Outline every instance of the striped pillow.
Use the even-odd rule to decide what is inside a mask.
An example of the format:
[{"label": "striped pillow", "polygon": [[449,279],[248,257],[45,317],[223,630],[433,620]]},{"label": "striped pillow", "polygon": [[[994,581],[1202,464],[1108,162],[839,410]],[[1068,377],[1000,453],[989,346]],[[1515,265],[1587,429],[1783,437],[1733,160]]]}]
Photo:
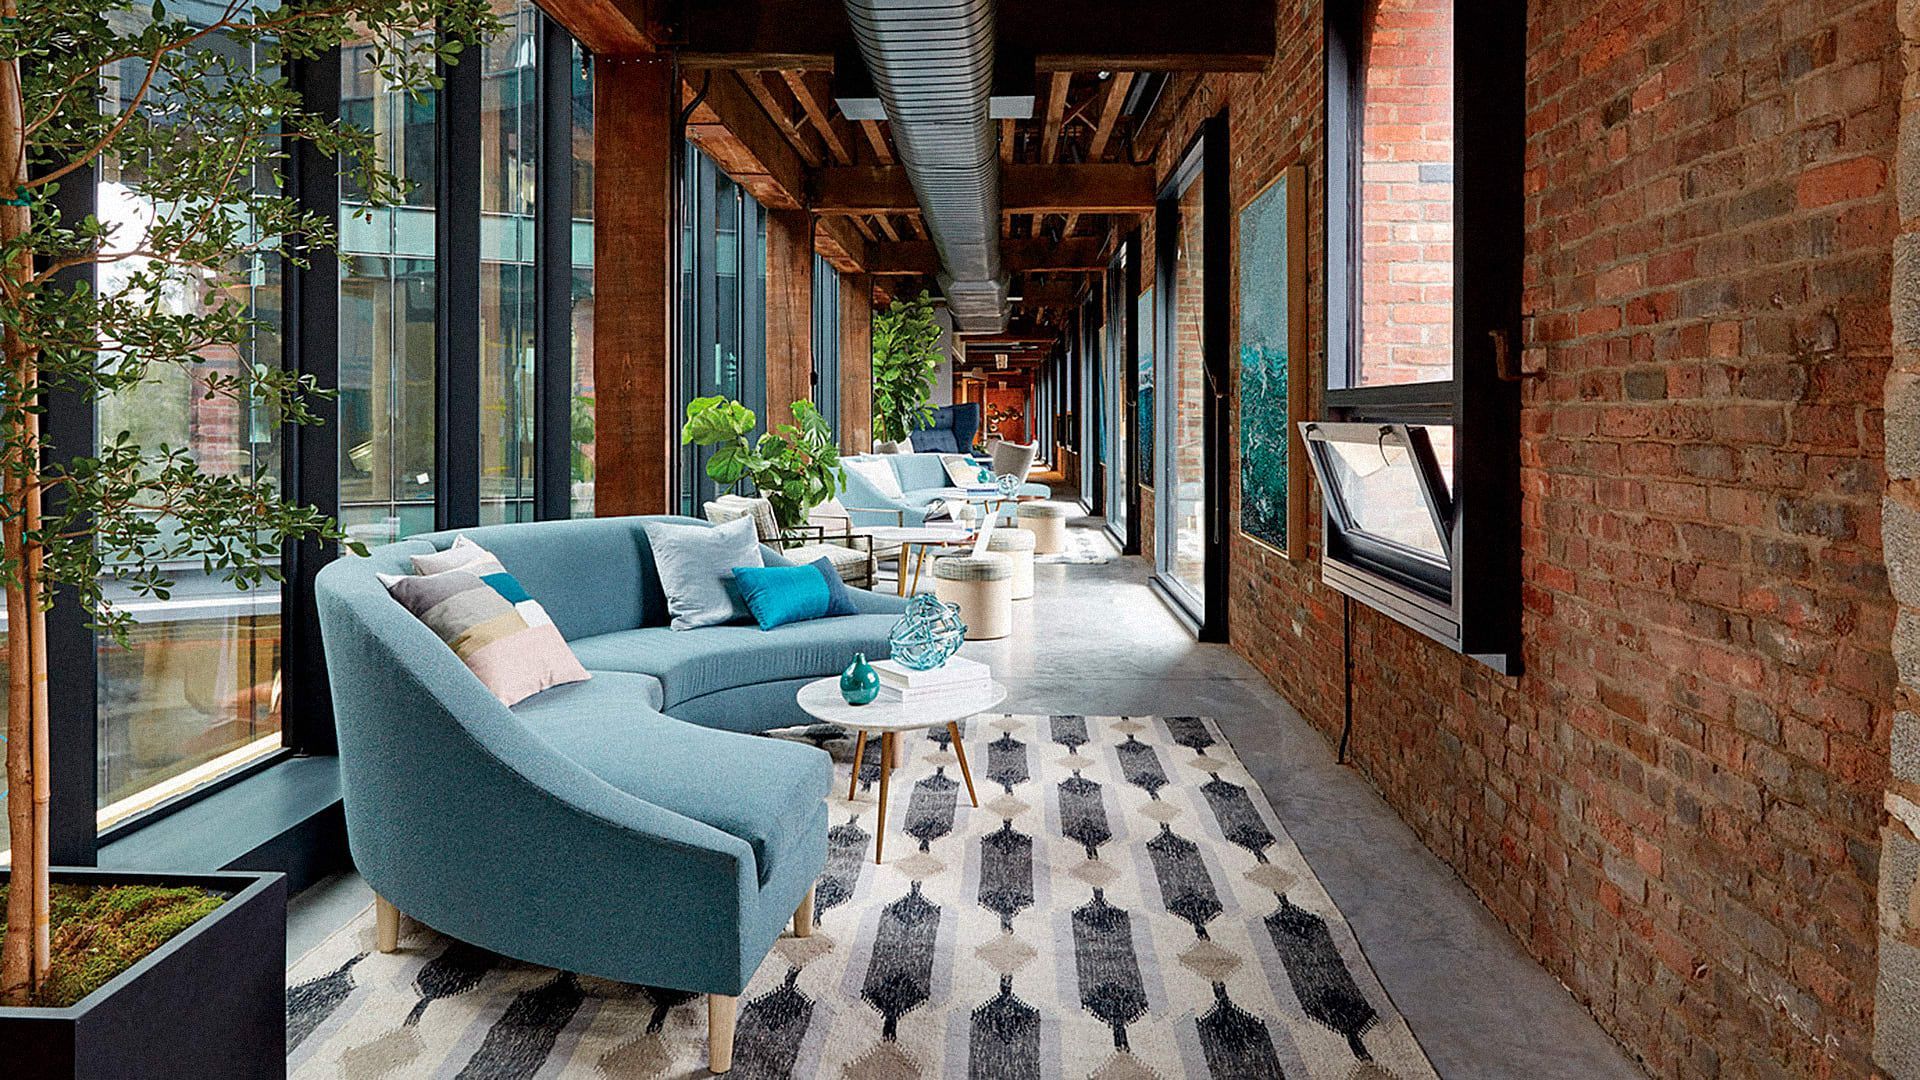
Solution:
[{"label": "striped pillow", "polygon": [[[531,598],[517,580],[487,550],[461,537],[449,551],[415,558],[415,568],[430,571],[414,575],[378,575],[393,597],[446,643],[497,699],[508,707],[551,686],[588,680],[589,676],[540,605]],[[456,552],[464,561],[447,566]]]}]

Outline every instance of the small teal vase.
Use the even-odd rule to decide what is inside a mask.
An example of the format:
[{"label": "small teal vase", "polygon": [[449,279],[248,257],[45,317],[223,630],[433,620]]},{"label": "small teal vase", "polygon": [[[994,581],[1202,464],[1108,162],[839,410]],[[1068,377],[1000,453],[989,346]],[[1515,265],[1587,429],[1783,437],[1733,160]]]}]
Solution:
[{"label": "small teal vase", "polygon": [[843,672],[840,678],[840,688],[843,698],[849,705],[863,706],[875,701],[881,686],[877,672],[868,662],[864,653],[858,653],[854,660]]}]

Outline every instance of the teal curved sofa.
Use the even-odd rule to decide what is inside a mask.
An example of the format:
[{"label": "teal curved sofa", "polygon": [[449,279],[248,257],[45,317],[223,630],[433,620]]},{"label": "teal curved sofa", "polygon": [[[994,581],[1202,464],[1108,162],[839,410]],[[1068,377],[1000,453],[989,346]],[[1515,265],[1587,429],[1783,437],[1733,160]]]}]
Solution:
[{"label": "teal curved sofa", "polygon": [[[315,589],[335,713],[349,845],[357,866],[378,896],[380,946],[394,948],[402,911],[439,931],[520,960],[632,983],[709,994],[710,1068],[729,1067],[735,999],[792,916],[797,934],[810,931],[811,887],[825,865],[830,757],[812,746],[748,734],[809,722],[794,700],[797,686],[840,671],[855,651],[882,657],[903,600],[855,589],[860,614],[760,630],[749,624],[673,632],[642,521],[706,524],[698,519],[633,517],[502,525],[426,535],[332,562],[318,574]],[[593,677],[504,707],[435,635],[390,597],[375,574],[411,573],[410,556],[447,547],[461,533],[490,550],[545,609]],[[786,561],[763,547],[768,563]]]}]

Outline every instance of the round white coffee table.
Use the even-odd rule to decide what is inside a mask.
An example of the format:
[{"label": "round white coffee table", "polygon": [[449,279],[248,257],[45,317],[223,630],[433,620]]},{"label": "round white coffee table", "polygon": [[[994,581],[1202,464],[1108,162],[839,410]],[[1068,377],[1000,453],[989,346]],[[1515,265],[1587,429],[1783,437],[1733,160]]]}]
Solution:
[{"label": "round white coffee table", "polygon": [[896,751],[898,734],[946,726],[973,806],[979,806],[957,722],[993,708],[1007,698],[1007,688],[995,681],[977,692],[938,698],[930,702],[903,703],[879,698],[865,706],[850,705],[842,698],[837,676],[813,680],[798,691],[797,702],[810,716],[858,733],[848,799],[855,798],[864,747],[869,731],[881,736],[878,812],[875,837],[875,862],[881,861],[891,771]]}]

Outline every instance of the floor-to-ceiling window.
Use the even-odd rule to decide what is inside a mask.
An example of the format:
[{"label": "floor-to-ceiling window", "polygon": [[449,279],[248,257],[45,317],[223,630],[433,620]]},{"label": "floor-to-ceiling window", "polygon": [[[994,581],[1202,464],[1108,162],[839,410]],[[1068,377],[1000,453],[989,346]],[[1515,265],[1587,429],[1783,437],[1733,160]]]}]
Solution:
[{"label": "floor-to-ceiling window", "polygon": [[570,508],[573,517],[591,517],[594,512],[594,419],[593,330],[595,280],[593,265],[593,206],[594,194],[593,93],[591,61],[577,42],[570,47],[571,70],[570,85],[572,182],[570,323],[571,327],[572,393],[570,404],[571,447]]},{"label": "floor-to-ceiling window", "polygon": [[[765,214],[759,204],[698,149],[688,147],[682,180],[681,292],[683,344],[677,410],[694,398],[719,395],[740,401],[761,417],[764,430],[765,336]],[[701,504],[718,494],[704,470],[712,451],[703,447],[688,447],[683,456],[678,490],[682,513],[699,514]]]},{"label": "floor-to-ceiling window", "polygon": [[540,146],[537,60],[541,29],[539,11],[532,4],[493,0],[493,9],[507,27],[481,48],[480,161],[480,285],[479,506],[481,523],[531,520],[534,515],[534,363],[538,333],[538,280],[535,270],[535,183]]},{"label": "floor-to-ceiling window", "polygon": [[1155,552],[1163,572],[1192,599],[1196,608],[1205,604],[1207,529],[1206,407],[1205,212],[1203,163],[1198,158],[1181,178],[1170,216],[1176,234],[1171,241],[1172,260],[1164,279],[1172,286],[1163,293],[1165,340],[1163,351],[1164,376],[1158,380],[1162,402],[1161,477],[1156,513],[1160,519],[1161,541]]},{"label": "floor-to-ceiling window", "polygon": [[[124,644],[101,634],[93,673],[96,685],[97,770],[95,800],[103,826],[124,818],[205,777],[279,749],[281,721],[279,687],[281,588],[273,581],[243,590],[208,572],[196,558],[181,557],[160,564],[176,585],[164,596],[141,593],[122,573],[136,568],[109,565],[103,587],[109,604],[132,619]],[[177,272],[161,290],[161,306],[173,314],[202,314],[215,305],[241,303],[254,324],[237,346],[205,349],[196,368],[155,363],[139,384],[95,403],[95,426],[104,441],[126,433],[143,448],[180,447],[207,473],[261,482],[277,479],[281,465],[280,429],[262,406],[209,388],[255,364],[281,363],[282,263],[272,255],[257,255],[232,268],[240,285],[214,298]],[[95,169],[94,211],[110,235],[109,250],[126,254],[102,265],[96,285],[104,293],[122,295],[146,274],[166,273],[140,252],[148,229],[165,211],[140,192],[142,161],[108,156]],[[145,60],[126,60],[107,70],[102,109],[118,113],[149,74]],[[262,50],[213,34],[193,46],[224,55],[234,70],[273,77],[262,65]],[[149,20],[144,10],[114,13],[130,30]],[[159,547],[172,543],[173,521],[157,517]],[[101,362],[114,366],[128,361],[107,344]],[[57,678],[77,658],[53,655]],[[161,84],[150,89],[155,101],[165,101],[168,90]],[[262,173],[252,181],[271,185],[275,177]]]},{"label": "floor-to-ceiling window", "polygon": [[813,401],[831,431],[839,431],[840,403],[840,303],[841,281],[838,271],[823,257],[816,255],[814,260],[811,311],[813,366]]},{"label": "floor-to-ceiling window", "polygon": [[344,45],[341,62],[342,120],[374,133],[382,163],[408,185],[400,205],[371,208],[351,177],[342,178],[340,194],[339,427],[339,520],[353,537],[367,543],[386,542],[434,527],[436,398],[436,95],[409,95],[384,84],[374,69],[370,40]]},{"label": "floor-to-ceiling window", "polygon": [[1123,246],[1106,276],[1104,372],[1106,432],[1105,473],[1106,484],[1105,513],[1109,532],[1124,546],[1127,540],[1131,513],[1131,402],[1128,396],[1132,305],[1127,288],[1128,274],[1127,249]]}]

